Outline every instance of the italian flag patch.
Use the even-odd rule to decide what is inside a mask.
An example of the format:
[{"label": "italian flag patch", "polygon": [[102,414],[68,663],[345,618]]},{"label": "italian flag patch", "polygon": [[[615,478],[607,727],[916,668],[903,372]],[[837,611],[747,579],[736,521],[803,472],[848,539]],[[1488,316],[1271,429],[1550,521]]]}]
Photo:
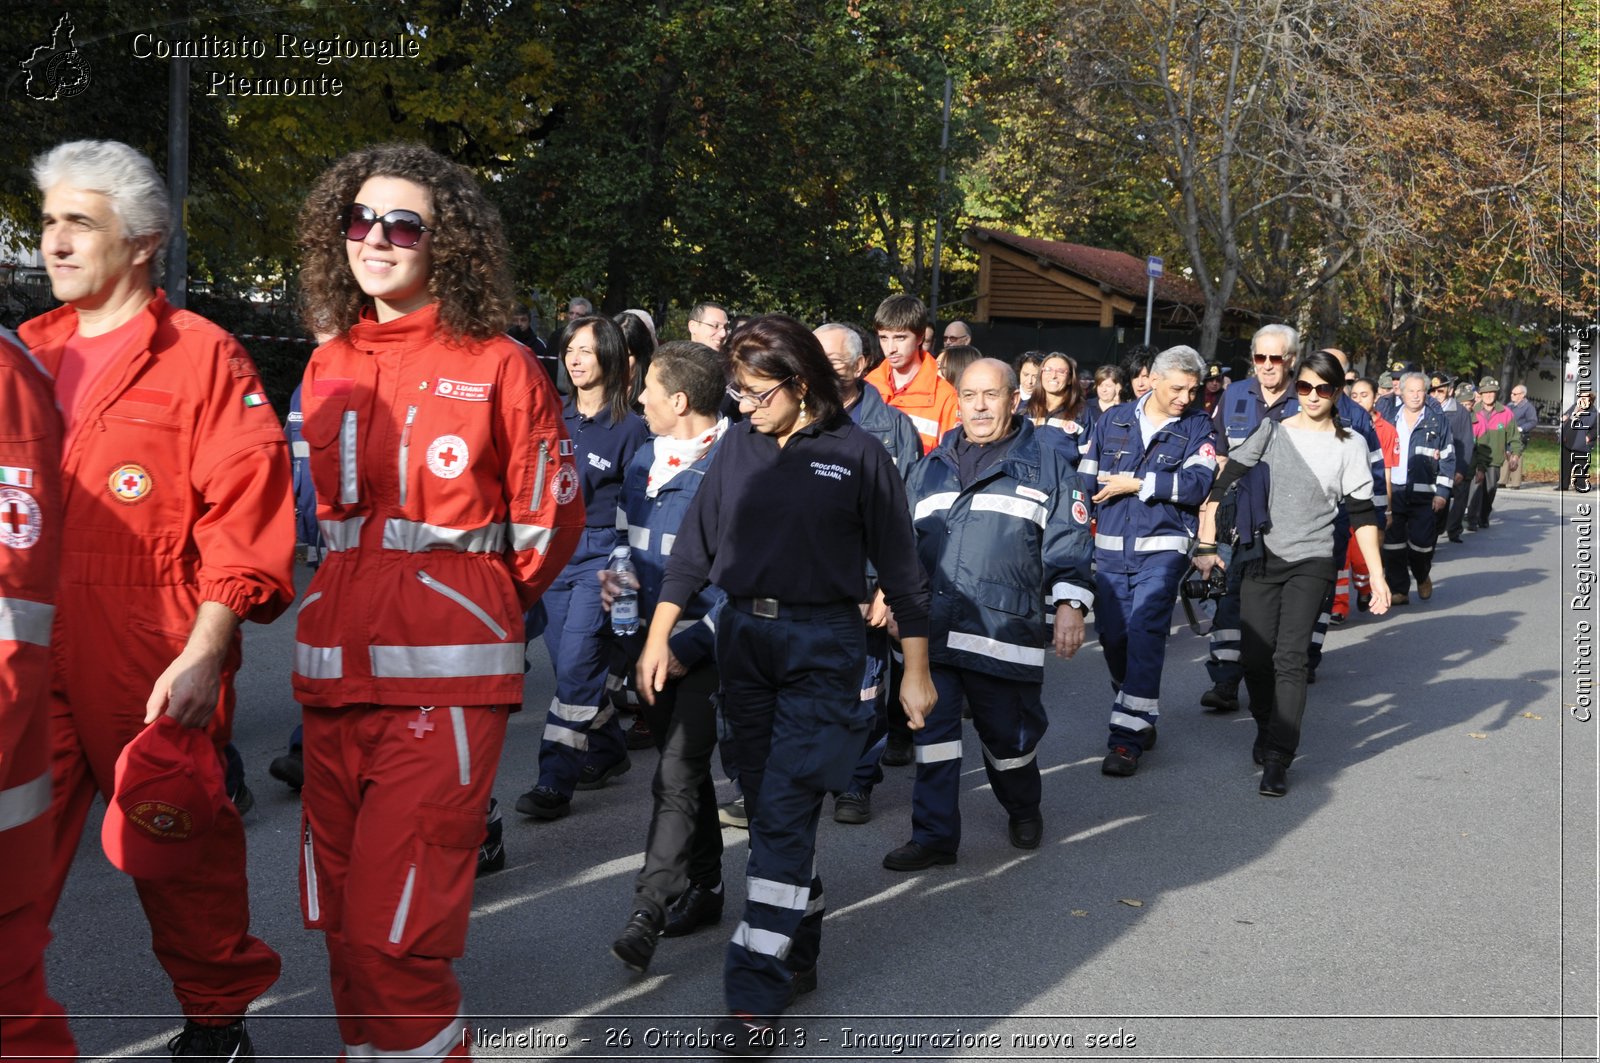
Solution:
[{"label": "italian flag patch", "polygon": [[268,400],[266,396],[263,392],[254,392],[246,395],[243,400],[246,407],[254,407],[263,406],[268,404]]},{"label": "italian flag patch", "polygon": [[0,485],[27,488],[34,488],[34,472],[31,468],[0,466]]}]

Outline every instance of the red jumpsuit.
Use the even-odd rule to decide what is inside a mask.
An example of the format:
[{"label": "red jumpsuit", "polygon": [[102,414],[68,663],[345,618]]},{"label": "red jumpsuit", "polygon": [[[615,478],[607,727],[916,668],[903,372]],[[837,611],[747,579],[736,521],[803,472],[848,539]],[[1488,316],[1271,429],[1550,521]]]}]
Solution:
[{"label": "red jumpsuit", "polygon": [[[143,727],[146,702],[156,680],[183,649],[202,601],[218,602],[245,619],[270,623],[292,601],[293,514],[287,444],[248,353],[226,332],[195,314],[173,308],[159,292],[139,313],[135,337],[81,397],[76,425],[65,441],[62,465],[65,519],[53,654],[51,722],[55,851],[43,907],[52,915],[97,791],[110,797],[119,752]],[[250,933],[244,833],[238,813],[227,802],[194,870],[158,884],[135,880],[159,959],[187,1018],[222,1024],[235,1018],[278,977],[278,954]],[[52,375],[77,327],[77,312],[67,305],[24,324],[20,333]],[[240,637],[236,634],[223,668],[218,708],[207,726],[220,755],[231,731]]]},{"label": "red jumpsuit", "polygon": [[460,990],[450,962],[464,953],[476,860],[509,712],[521,706],[524,668],[523,615],[569,560],[584,524],[583,506],[555,391],[528,351],[509,339],[447,343],[434,304],[388,323],[367,318],[314,352],[302,386],[303,421],[326,555],[299,610],[293,686],[305,710],[301,905],[307,926],[325,931],[335,1004],[347,1057],[399,1051],[422,1056],[464,1055]]},{"label": "red jumpsuit", "polygon": [[62,532],[59,478],[62,426],[56,411],[51,383],[5,329],[0,329],[0,500],[0,858],[7,869],[0,877],[0,1016],[0,1050],[9,1058],[76,1057],[76,1049],[61,1007],[47,995],[42,955],[49,939],[48,918],[38,900],[48,885],[54,839],[50,817],[49,652]]}]

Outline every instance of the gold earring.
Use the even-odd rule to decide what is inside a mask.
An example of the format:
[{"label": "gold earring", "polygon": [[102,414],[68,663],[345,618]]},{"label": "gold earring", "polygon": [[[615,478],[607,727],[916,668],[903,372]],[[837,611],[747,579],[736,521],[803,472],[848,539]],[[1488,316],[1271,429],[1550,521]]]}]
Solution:
[{"label": "gold earring", "polygon": [[801,398],[799,405],[799,412],[802,416],[806,414],[806,403],[804,398]]}]

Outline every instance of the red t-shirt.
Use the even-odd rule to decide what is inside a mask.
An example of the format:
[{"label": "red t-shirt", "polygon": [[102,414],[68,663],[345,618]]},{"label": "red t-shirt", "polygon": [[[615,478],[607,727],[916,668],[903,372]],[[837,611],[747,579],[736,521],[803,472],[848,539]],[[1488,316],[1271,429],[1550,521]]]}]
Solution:
[{"label": "red t-shirt", "polygon": [[129,321],[104,334],[88,338],[76,333],[66,342],[56,376],[56,394],[67,431],[71,432],[80,413],[83,402],[104,371],[122,354],[138,330],[143,314],[137,314]]}]

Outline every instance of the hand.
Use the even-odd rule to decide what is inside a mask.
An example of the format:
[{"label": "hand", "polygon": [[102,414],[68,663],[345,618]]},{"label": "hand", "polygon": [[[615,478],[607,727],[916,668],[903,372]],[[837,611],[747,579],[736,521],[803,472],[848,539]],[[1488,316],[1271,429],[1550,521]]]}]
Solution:
[{"label": "hand", "polygon": [[1374,572],[1371,576],[1370,588],[1371,592],[1370,605],[1370,612],[1375,615],[1382,615],[1389,610],[1392,600],[1391,592],[1381,572]]},{"label": "hand", "polygon": [[908,669],[902,675],[899,690],[899,701],[907,716],[910,730],[919,730],[924,727],[926,718],[931,712],[937,701],[937,695],[930,676],[926,669]]},{"label": "hand", "polygon": [[1458,472],[1454,474],[1454,483],[1458,485],[1462,484],[1465,479],[1464,474]]},{"label": "hand", "polygon": [[883,628],[888,624],[890,617],[890,611],[887,605],[885,596],[881,588],[875,592],[871,601],[866,607],[864,615],[867,626],[871,628]]},{"label": "hand", "polygon": [[1384,525],[1386,530],[1393,524],[1393,517],[1392,513],[1385,512]]},{"label": "hand", "polygon": [[608,569],[602,569],[596,573],[600,584],[600,597],[602,605],[604,611],[609,612],[615,599],[621,590],[621,583],[616,574]]},{"label": "hand", "polygon": [[900,637],[898,625],[892,610],[885,606],[885,625],[891,638],[898,641]]},{"label": "hand", "polygon": [[1226,567],[1219,555],[1213,554],[1207,555],[1196,555],[1192,558],[1192,562],[1202,578],[1209,577],[1214,567],[1226,571]]},{"label": "hand", "polygon": [[666,681],[671,677],[672,655],[665,643],[652,639],[648,640],[636,665],[636,689],[647,705],[655,705],[655,695],[663,689]]},{"label": "hand", "polygon": [[1084,620],[1078,609],[1065,601],[1057,605],[1054,628],[1054,653],[1062,659],[1070,659],[1082,645],[1084,640]]},{"label": "hand", "polygon": [[186,648],[157,679],[147,700],[145,724],[152,723],[163,714],[171,716],[183,727],[204,728],[217,708],[220,689],[221,656]]},{"label": "hand", "polygon": [[1098,505],[1124,495],[1135,494],[1141,489],[1143,482],[1141,478],[1127,474],[1109,474],[1101,482],[1101,490],[1093,496],[1092,501]]},{"label": "hand", "polygon": [[1442,496],[1436,495],[1432,500],[1432,510],[1436,513],[1441,512],[1447,508],[1449,500]]}]

